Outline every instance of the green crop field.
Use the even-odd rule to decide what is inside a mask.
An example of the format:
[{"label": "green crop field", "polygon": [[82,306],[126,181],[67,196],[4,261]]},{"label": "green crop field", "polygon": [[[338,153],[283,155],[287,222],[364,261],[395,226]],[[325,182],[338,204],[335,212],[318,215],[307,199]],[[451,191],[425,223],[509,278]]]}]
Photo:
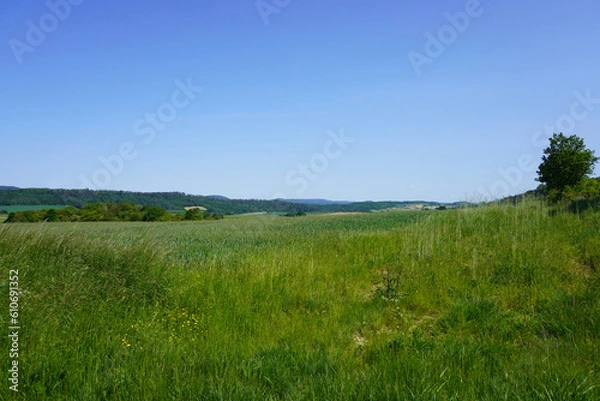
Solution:
[{"label": "green crop field", "polygon": [[[154,223],[76,223],[6,224],[0,225],[0,293],[4,295],[0,341],[3,378],[0,399],[45,400],[600,400],[600,212],[589,210],[576,214],[530,200],[517,206],[501,205],[441,211],[393,211],[358,215],[312,216],[289,218],[261,215],[217,221]],[[15,338],[10,339],[9,287],[17,270],[18,274],[18,358],[8,357]],[[18,394],[10,390],[10,367],[18,359]]]}]

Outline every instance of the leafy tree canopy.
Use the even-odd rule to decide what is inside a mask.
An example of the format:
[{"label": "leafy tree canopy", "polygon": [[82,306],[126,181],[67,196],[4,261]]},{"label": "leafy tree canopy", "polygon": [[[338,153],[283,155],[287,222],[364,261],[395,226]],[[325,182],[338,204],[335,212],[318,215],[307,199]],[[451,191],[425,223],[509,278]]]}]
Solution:
[{"label": "leafy tree canopy", "polygon": [[575,135],[565,136],[563,133],[555,134],[549,139],[550,144],[543,152],[542,162],[537,172],[538,176],[537,180],[545,184],[548,192],[557,192],[559,195],[563,193],[567,187],[574,187],[578,185],[593,173],[594,165],[600,159],[594,155],[594,151],[587,149],[583,139]]}]

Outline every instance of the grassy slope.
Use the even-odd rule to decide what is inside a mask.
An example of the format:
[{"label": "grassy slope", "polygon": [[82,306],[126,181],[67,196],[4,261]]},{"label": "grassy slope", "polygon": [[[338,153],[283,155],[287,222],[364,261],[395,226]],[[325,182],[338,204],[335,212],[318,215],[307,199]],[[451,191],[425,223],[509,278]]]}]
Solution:
[{"label": "grassy slope", "polygon": [[[19,268],[22,293],[22,389],[20,399],[174,399],[329,399],[480,399],[599,399],[600,327],[599,277],[595,267],[600,265],[600,213],[554,213],[537,202],[516,207],[508,206],[421,213],[394,212],[352,216],[312,216],[300,219],[257,217],[214,222],[146,224],[131,223],[18,225],[0,228],[1,293],[7,294],[7,269]],[[8,349],[8,339],[2,335],[0,348]],[[8,392],[6,383],[0,390],[0,398]],[[9,363],[5,352],[2,367]]]}]

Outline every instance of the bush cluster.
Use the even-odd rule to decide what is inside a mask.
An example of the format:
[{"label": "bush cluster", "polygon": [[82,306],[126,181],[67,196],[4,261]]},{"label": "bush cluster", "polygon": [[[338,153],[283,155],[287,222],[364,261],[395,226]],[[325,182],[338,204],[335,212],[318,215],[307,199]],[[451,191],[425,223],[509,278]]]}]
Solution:
[{"label": "bush cluster", "polygon": [[282,215],[285,217],[302,217],[306,216],[306,213],[303,211],[297,211],[295,212],[290,212],[286,214]]},{"label": "bush cluster", "polygon": [[196,209],[188,211],[184,214],[171,214],[161,207],[136,205],[124,202],[115,204],[107,203],[95,203],[89,204],[80,209],[73,206],[69,206],[63,209],[48,209],[13,212],[9,214],[6,223],[17,223],[22,222],[27,223],[44,222],[90,222],[113,221],[144,221],[148,222],[165,221],[200,220],[216,220],[224,218],[220,215],[215,213],[203,213]]}]

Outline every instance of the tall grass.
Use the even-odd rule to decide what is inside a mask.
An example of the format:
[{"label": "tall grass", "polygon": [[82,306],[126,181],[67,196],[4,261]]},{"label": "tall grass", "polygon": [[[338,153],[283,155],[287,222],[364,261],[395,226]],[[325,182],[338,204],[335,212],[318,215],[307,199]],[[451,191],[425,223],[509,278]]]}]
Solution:
[{"label": "tall grass", "polygon": [[[509,399],[586,400],[599,399],[600,325],[599,277],[596,269],[600,264],[600,213],[589,210],[579,214],[553,209],[535,201],[515,206],[503,205],[434,212],[391,212],[352,216],[311,216],[295,220],[263,216],[214,222],[148,224],[122,223],[1,227],[0,237],[1,292],[7,293],[7,269],[20,268],[22,293],[22,388],[16,398],[64,400],[121,399],[190,400],[409,399],[484,400]],[[3,336],[0,347],[8,350],[8,340]],[[9,396],[7,384],[0,395]]]}]

